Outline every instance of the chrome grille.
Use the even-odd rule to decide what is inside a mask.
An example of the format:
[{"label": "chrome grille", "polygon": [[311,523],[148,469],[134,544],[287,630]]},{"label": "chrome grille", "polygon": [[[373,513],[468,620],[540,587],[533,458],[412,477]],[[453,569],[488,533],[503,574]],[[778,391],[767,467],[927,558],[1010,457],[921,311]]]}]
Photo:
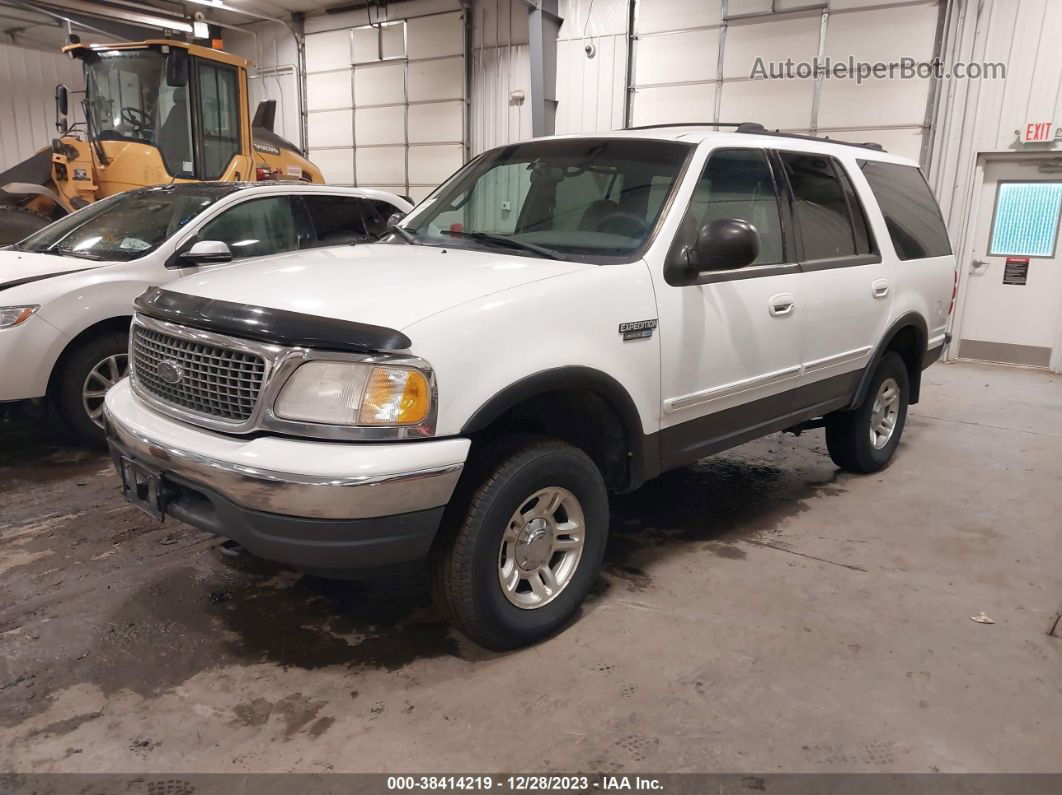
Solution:
[{"label": "chrome grille", "polygon": [[[215,346],[181,338],[134,323],[132,333],[133,374],[139,387],[159,400],[201,414],[239,422],[246,421],[251,417],[262,387],[266,368],[265,360],[256,354]],[[176,383],[169,383],[160,375],[159,366],[163,362],[177,364],[180,376]],[[168,364],[166,368],[173,374],[174,368]]]}]

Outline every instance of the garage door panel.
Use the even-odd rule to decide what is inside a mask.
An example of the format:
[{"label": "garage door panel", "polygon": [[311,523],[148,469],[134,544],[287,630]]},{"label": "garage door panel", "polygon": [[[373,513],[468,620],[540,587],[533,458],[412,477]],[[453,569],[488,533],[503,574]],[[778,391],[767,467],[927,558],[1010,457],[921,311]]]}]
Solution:
[{"label": "garage door panel", "polygon": [[352,110],[343,110],[309,113],[307,117],[309,144],[310,148],[324,147],[353,146],[354,142],[353,129],[353,117]]},{"label": "garage door panel", "polygon": [[356,109],[354,115],[355,130],[357,145],[405,144],[405,108],[401,106],[388,107]]},{"label": "garage door panel", "polygon": [[458,142],[463,139],[464,101],[455,102],[434,103],[410,106],[409,111],[409,134],[411,143]]},{"label": "garage door panel", "polygon": [[930,79],[894,80],[869,80],[859,85],[855,80],[823,80],[818,121],[819,127],[854,127],[861,126],[923,124],[931,84]]},{"label": "garage door panel", "polygon": [[[769,12],[777,4],[772,0],[728,0],[727,11],[728,17],[732,17],[746,14],[763,13]],[[811,3],[805,3],[806,6]]]},{"label": "garage door panel", "polygon": [[769,128],[794,129],[807,127],[810,122],[810,110],[812,105],[814,85],[813,81],[775,81],[761,80],[728,82],[723,84],[720,112],[720,119],[732,122],[760,122]]},{"label": "garage door panel", "polygon": [[354,68],[354,102],[356,106],[391,104],[400,104],[405,102],[405,64],[400,63],[389,63],[377,66],[365,66]]},{"label": "garage door panel", "polygon": [[351,43],[351,30],[346,30],[309,34],[305,37],[306,51],[306,68],[308,72],[348,68],[352,62]]},{"label": "garage door panel", "polygon": [[308,75],[306,79],[308,108],[313,110],[350,107],[352,103],[351,86],[351,74],[349,70]]},{"label": "garage door panel", "polygon": [[637,15],[636,26],[639,33],[680,30],[714,25],[719,26],[721,19],[721,0],[642,0],[637,5]]},{"label": "garage door panel", "polygon": [[420,101],[463,98],[464,92],[464,58],[445,58],[422,62],[410,62],[409,67],[409,101]]},{"label": "garage door panel", "polygon": [[711,120],[714,110],[715,84],[696,86],[676,86],[640,89],[636,92],[633,107],[633,125],[655,124],[679,121]]},{"label": "garage door panel", "polygon": [[436,15],[419,19],[408,20],[408,39],[411,58],[429,58],[453,55],[462,56],[464,44],[464,33],[462,16],[460,12],[446,15]]},{"label": "garage door panel", "polygon": [[411,147],[409,151],[409,170],[410,182],[423,185],[438,185],[446,179],[463,164],[463,147],[459,145],[441,145],[439,146],[423,146]]},{"label": "garage door panel", "polygon": [[404,22],[384,23],[381,28],[371,27],[356,28],[353,33],[353,60],[355,64],[368,63],[397,58],[404,58],[406,51],[406,31]]},{"label": "garage door panel", "polygon": [[758,57],[767,61],[783,61],[790,58],[798,62],[812,61],[817,56],[821,24],[821,16],[816,16],[761,20],[730,25],[727,31],[724,49],[724,77],[750,77]]},{"label": "garage door panel", "polygon": [[330,184],[343,185],[354,185],[354,162],[353,149],[347,148],[345,149],[318,150],[310,149],[309,154],[310,160],[320,168],[326,182]]},{"label": "garage door panel", "polygon": [[719,36],[719,29],[712,29],[649,37],[639,40],[635,65],[635,85],[639,86],[684,81],[715,80],[717,71]]},{"label": "garage door panel", "polygon": [[406,183],[405,160],[406,147],[402,146],[384,147],[362,148],[357,149],[355,155],[358,183],[362,185],[371,184],[380,184],[401,185]]},{"label": "garage door panel", "polygon": [[871,142],[879,144],[889,153],[911,158],[917,161],[920,157],[923,140],[923,131],[921,127],[913,127],[905,129],[872,129],[850,130],[821,133],[842,140],[854,142]]},{"label": "garage door panel", "polygon": [[920,63],[932,60],[938,12],[938,6],[932,5],[906,7],[901,15],[892,8],[831,15],[828,26],[825,53],[832,61],[845,60],[850,56],[861,61],[892,63],[903,57],[916,58]]}]

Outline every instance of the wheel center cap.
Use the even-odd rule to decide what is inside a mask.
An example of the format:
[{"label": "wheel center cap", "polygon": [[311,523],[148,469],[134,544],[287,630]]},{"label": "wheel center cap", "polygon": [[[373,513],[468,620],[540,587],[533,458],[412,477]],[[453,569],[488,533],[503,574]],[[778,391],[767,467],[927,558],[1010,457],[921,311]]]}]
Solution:
[{"label": "wheel center cap", "polygon": [[545,519],[536,518],[523,527],[517,539],[515,558],[518,566],[525,571],[534,571],[545,565],[548,561],[551,548],[549,528]]}]

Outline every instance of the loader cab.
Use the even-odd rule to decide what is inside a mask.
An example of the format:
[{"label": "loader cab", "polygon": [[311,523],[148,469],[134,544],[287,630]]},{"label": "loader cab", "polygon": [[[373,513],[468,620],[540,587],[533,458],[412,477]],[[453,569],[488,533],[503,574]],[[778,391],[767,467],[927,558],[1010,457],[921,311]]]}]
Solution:
[{"label": "loader cab", "polygon": [[[77,45],[67,49],[84,63],[86,83],[85,106],[88,138],[96,144],[96,154],[102,165],[127,150],[129,144],[155,148],[168,179],[208,180],[234,178],[229,172],[237,168],[246,179],[250,166],[233,162],[235,158],[249,159],[249,126],[243,110],[247,107],[245,67],[234,56],[198,47],[169,42],[125,47],[102,48]],[[117,142],[126,146],[114,146],[107,142]]]}]

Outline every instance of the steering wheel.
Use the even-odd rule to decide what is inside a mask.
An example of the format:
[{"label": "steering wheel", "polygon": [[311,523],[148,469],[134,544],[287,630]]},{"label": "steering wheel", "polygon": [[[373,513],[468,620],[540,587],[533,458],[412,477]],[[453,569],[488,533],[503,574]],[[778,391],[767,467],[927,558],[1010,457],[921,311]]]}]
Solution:
[{"label": "steering wheel", "polygon": [[134,132],[138,134],[146,127],[150,127],[151,123],[150,119],[146,113],[138,107],[122,107],[120,114],[122,120],[131,126]]},{"label": "steering wheel", "polygon": [[633,213],[621,210],[617,210],[609,213],[600,219],[594,228],[595,232],[615,234],[635,238],[642,236],[648,231],[648,225],[644,219]]}]

